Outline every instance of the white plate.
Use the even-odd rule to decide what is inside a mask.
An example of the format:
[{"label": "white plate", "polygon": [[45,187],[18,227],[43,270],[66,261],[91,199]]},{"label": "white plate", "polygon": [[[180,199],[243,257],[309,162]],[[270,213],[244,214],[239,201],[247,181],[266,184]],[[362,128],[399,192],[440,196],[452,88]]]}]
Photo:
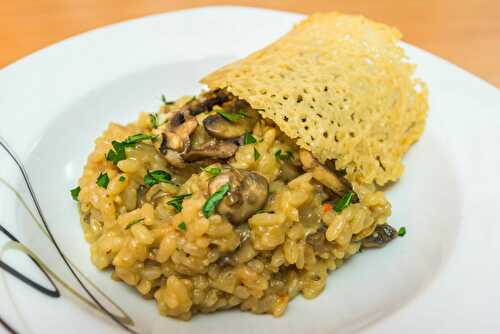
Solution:
[{"label": "white plate", "polygon": [[[168,98],[199,92],[197,80],[215,68],[261,47],[288,31],[301,16],[282,12],[236,7],[211,7],[148,17],[99,29],[67,40],[31,55],[0,71],[0,133],[12,146],[26,166],[54,237],[91,293],[113,314],[129,319],[127,327],[140,333],[352,333],[444,333],[499,332],[500,268],[498,257],[500,253],[499,189],[500,95],[497,89],[451,64],[415,47],[404,44],[411,61],[418,64],[418,75],[428,83],[430,91],[430,110],[426,132],[405,158],[406,170],[402,180],[387,190],[395,212],[390,220],[397,226],[407,226],[408,235],[381,250],[363,252],[330,276],[326,291],[313,301],[298,298],[292,302],[284,316],[278,319],[234,311],[195,316],[190,323],[160,317],[153,302],[143,300],[133,290],[111,280],[109,272],[100,272],[90,264],[88,245],[84,242],[75,205],[67,191],[76,184],[94,140],[110,121],[128,122],[135,119],[139,111],[155,111],[160,103],[159,96],[164,92]],[[21,241],[12,242],[0,231],[0,296],[0,319],[19,333],[69,332],[74,333],[110,333],[123,330],[97,308],[89,298],[76,281],[16,193],[28,202],[29,210],[34,211],[19,173],[7,155],[0,152],[0,225]],[[52,291],[50,282],[26,255],[29,249],[61,292],[43,294],[5,271],[7,265]],[[95,290],[92,284],[101,288],[102,293]]]}]

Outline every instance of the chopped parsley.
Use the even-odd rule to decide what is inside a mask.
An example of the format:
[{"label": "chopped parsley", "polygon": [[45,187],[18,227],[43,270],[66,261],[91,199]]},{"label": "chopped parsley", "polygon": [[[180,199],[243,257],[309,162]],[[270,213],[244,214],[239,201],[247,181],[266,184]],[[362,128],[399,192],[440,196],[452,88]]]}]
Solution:
[{"label": "chopped parsley", "polygon": [[230,187],[229,183],[225,183],[227,184],[222,185],[217,191],[210,196],[204,204],[202,208],[203,215],[207,218],[211,215],[212,215],[215,210],[216,206],[222,201],[225,195],[229,192],[230,188]]},{"label": "chopped parsley", "polygon": [[106,159],[116,165],[120,161],[126,159],[125,148],[128,147],[134,147],[138,143],[145,140],[154,140],[158,137],[154,135],[148,135],[140,133],[129,137],[122,142],[112,141],[113,149],[110,149],[106,155]]},{"label": "chopped parsley", "polygon": [[150,119],[151,127],[154,129],[158,128],[158,117],[157,113],[153,113],[149,114]]},{"label": "chopped parsley", "polygon": [[257,161],[260,159],[261,155],[257,150],[258,149],[254,148],[254,160]]},{"label": "chopped parsley", "polygon": [[174,101],[168,101],[163,93],[161,96],[161,99],[165,106],[166,105],[170,105],[174,104]]},{"label": "chopped parsley", "polygon": [[293,153],[291,151],[287,151],[283,154],[281,150],[279,150],[275,152],[275,156],[277,160],[287,160],[293,157]]},{"label": "chopped parsley", "polygon": [[111,161],[116,165],[119,161],[124,160],[126,159],[125,148],[125,146],[120,142],[116,141],[112,141],[112,145],[114,149],[110,149],[106,155],[106,160]]},{"label": "chopped parsley", "polygon": [[96,183],[98,186],[106,189],[109,183],[109,177],[107,173],[103,173],[101,172],[97,179]]},{"label": "chopped parsley", "polygon": [[202,168],[202,170],[214,176],[218,176],[221,172],[221,169],[217,167],[209,167],[205,168]]},{"label": "chopped parsley", "polygon": [[124,177],[126,176],[122,175],[119,177],[119,181],[122,182],[124,182],[126,178]]},{"label": "chopped parsley", "polygon": [[143,217],[142,219],[135,220],[127,225],[125,228],[125,230],[127,230],[131,228],[132,226],[143,222],[144,221]]},{"label": "chopped parsley", "polygon": [[140,134],[137,134],[130,136],[124,141],[121,143],[127,147],[133,147],[140,142],[146,140],[150,140],[154,141],[159,136],[155,135],[151,135],[139,133]]},{"label": "chopped parsley", "polygon": [[335,204],[334,209],[335,212],[339,213],[344,209],[350,205],[353,197],[354,195],[354,193],[349,191]]},{"label": "chopped parsley", "polygon": [[182,211],[182,203],[185,198],[192,196],[192,194],[182,194],[184,195],[179,195],[175,196],[170,200],[166,203],[169,205],[173,207],[174,207],[175,211],[178,213]]},{"label": "chopped parsley", "polygon": [[400,227],[398,231],[398,236],[401,237],[402,237],[406,235],[406,227]]},{"label": "chopped parsley", "polygon": [[74,200],[77,201],[78,201],[78,197],[81,189],[80,186],[78,186],[75,188],[70,190],[71,195]]},{"label": "chopped parsley", "polygon": [[147,186],[152,186],[159,183],[167,183],[171,182],[171,175],[168,173],[164,171],[160,170],[156,170],[154,171],[148,171],[146,175],[144,177],[144,184],[149,185]]},{"label": "chopped parsley", "polygon": [[222,117],[231,122],[236,122],[243,118],[243,117],[247,117],[249,116],[245,113],[240,111],[233,113],[228,112],[222,109],[216,109],[217,113],[219,113]]},{"label": "chopped parsley", "polygon": [[180,222],[182,223],[178,224],[178,228],[183,231],[185,231],[187,227],[185,222]]},{"label": "chopped parsley", "polygon": [[243,141],[244,145],[256,143],[257,141],[253,135],[251,133],[247,132],[244,135]]}]

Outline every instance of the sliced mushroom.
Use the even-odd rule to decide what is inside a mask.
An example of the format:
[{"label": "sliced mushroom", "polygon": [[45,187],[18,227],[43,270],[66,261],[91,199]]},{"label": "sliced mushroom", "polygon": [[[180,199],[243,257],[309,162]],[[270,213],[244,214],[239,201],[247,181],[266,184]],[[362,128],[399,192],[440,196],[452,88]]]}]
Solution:
[{"label": "sliced mushroom", "polygon": [[242,117],[235,121],[230,121],[223,117],[222,115],[218,114],[211,115],[204,119],[203,124],[207,132],[214,137],[221,139],[230,139],[239,137],[252,130],[257,122],[259,116],[257,112],[249,107],[248,108],[231,111],[227,111],[228,114],[242,115]]},{"label": "sliced mushroom", "polygon": [[190,150],[186,153],[182,155],[183,159],[188,162],[197,161],[207,159],[227,159],[231,157],[237,152],[238,146],[232,142],[228,142],[218,141],[213,140],[195,149]]},{"label": "sliced mushroom", "polygon": [[297,177],[301,174],[301,169],[293,163],[288,159],[283,161],[282,162],[280,166],[280,171],[279,178],[285,182],[289,182]]},{"label": "sliced mushroom", "polygon": [[210,194],[215,193],[223,184],[230,183],[230,190],[216,208],[217,212],[227,218],[232,224],[237,225],[244,222],[259,210],[263,208],[266,202],[269,193],[267,180],[262,176],[256,173],[237,169],[233,169],[219,175],[212,180],[209,185],[209,190]]},{"label": "sliced mushroom", "polygon": [[180,136],[173,132],[168,131],[170,132],[166,132],[162,133],[162,137],[163,139],[162,143],[160,147],[160,152],[163,148],[164,152],[166,149],[170,149],[176,151],[182,151],[184,148],[184,141]]},{"label": "sliced mushroom", "polygon": [[345,184],[335,173],[329,170],[323,165],[316,160],[310,152],[303,149],[301,149],[299,153],[299,158],[302,164],[305,171],[312,173],[314,179],[315,179],[330,189],[338,195],[342,196],[348,191],[350,187]]},{"label": "sliced mushroom", "polygon": [[161,154],[166,155],[168,150],[168,138],[166,134],[167,133],[162,133],[162,141],[159,148],[160,153],[163,153]]},{"label": "sliced mushroom", "polygon": [[216,105],[221,105],[225,102],[230,100],[233,96],[225,90],[217,89],[218,90],[211,91],[203,95],[200,100],[195,100],[189,103],[188,108],[190,115],[194,116],[199,114],[210,110]]},{"label": "sliced mushroom", "polygon": [[186,167],[186,165],[180,154],[178,152],[168,149],[167,150],[165,156],[165,158],[169,164],[177,168],[179,168],[181,169]]},{"label": "sliced mushroom", "polygon": [[329,242],[326,238],[325,234],[326,232],[326,228],[324,225],[320,225],[316,232],[307,235],[306,239],[306,243],[312,247],[316,253],[325,253],[329,252],[333,250],[335,246],[335,242]]},{"label": "sliced mushroom", "polygon": [[175,127],[171,125],[167,131],[162,134],[163,142],[159,150],[167,148],[175,151],[180,152],[186,151],[189,147],[190,143],[190,136],[197,127],[198,123],[194,117],[185,121],[181,124]]},{"label": "sliced mushroom", "polygon": [[362,248],[380,248],[384,246],[391,241],[397,237],[397,231],[393,227],[387,224],[383,224],[377,226],[372,234],[362,240]]}]

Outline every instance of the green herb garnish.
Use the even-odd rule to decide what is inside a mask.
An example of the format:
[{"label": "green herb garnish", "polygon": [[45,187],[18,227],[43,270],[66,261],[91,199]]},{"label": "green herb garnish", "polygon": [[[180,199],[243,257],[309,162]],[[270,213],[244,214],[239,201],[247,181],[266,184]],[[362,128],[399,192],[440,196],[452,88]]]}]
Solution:
[{"label": "green herb garnish", "polygon": [[77,201],[78,201],[78,197],[81,189],[80,186],[78,186],[75,188],[70,190],[71,195],[74,200]]},{"label": "green herb garnish", "polygon": [[225,183],[227,184],[222,185],[217,191],[210,196],[204,204],[202,208],[203,215],[207,218],[211,215],[212,215],[216,207],[223,199],[225,195],[229,192],[230,188],[230,187],[229,183]]},{"label": "green herb garnish", "polygon": [[125,140],[123,142],[113,141],[112,142],[113,149],[110,149],[106,155],[106,159],[113,162],[115,165],[120,161],[126,159],[125,147],[135,147],[136,144],[144,140],[154,140],[158,137],[154,135],[148,135],[139,133],[129,137]]},{"label": "green herb garnish", "polygon": [[181,222],[178,226],[179,229],[185,231],[187,227],[185,222]]},{"label": "green herb garnish", "polygon": [[398,231],[398,236],[401,237],[405,236],[406,234],[406,228],[404,227],[400,227]]},{"label": "green herb garnish", "polygon": [[123,175],[119,177],[119,181],[122,182],[124,182],[126,178],[125,179],[125,175],[124,177]]},{"label": "green herb garnish", "polygon": [[157,113],[153,113],[149,114],[150,119],[151,127],[154,129],[158,128],[158,117]]},{"label": "green herb garnish", "polygon": [[143,222],[144,221],[143,217],[142,219],[139,219],[132,222],[128,224],[125,228],[125,230],[127,230],[131,228],[132,226]]},{"label": "green herb garnish", "polygon": [[286,151],[283,155],[281,150],[279,150],[275,152],[275,156],[277,160],[287,160],[293,157],[293,155],[291,151]]},{"label": "green herb garnish", "polygon": [[334,209],[335,212],[339,213],[344,209],[350,205],[354,194],[353,192],[348,192],[335,204]]},{"label": "green herb garnish", "polygon": [[174,104],[174,101],[168,101],[163,93],[161,96],[161,99],[165,106],[166,105],[170,105]]},{"label": "green herb garnish", "polygon": [[156,170],[154,171],[148,171],[146,175],[144,177],[144,184],[149,185],[147,186],[152,186],[159,183],[169,183],[171,180],[171,175],[168,173],[164,171],[160,170]]},{"label": "green herb garnish", "polygon": [[258,149],[254,148],[254,160],[256,161],[260,159],[261,155],[257,150]]},{"label": "green herb garnish", "polygon": [[243,141],[244,145],[256,143],[257,141],[253,135],[251,133],[247,132],[244,135]]},{"label": "green herb garnish", "polygon": [[154,141],[159,136],[155,135],[149,135],[140,133],[138,134],[137,134],[130,136],[124,141],[121,143],[127,147],[133,147],[140,142],[146,140],[150,140]]},{"label": "green herb garnish", "polygon": [[115,150],[111,149],[107,152],[106,158],[108,161],[112,161],[115,166],[119,161],[127,159],[126,158],[125,150],[125,146],[120,142],[116,141],[112,141],[112,145],[114,149]]},{"label": "green herb garnish", "polygon": [[202,168],[202,170],[214,176],[218,176],[221,172],[221,169],[217,167],[209,167],[205,168]]},{"label": "green herb garnish", "polygon": [[245,113],[240,111],[234,113],[226,112],[225,110],[221,109],[216,109],[217,113],[219,113],[222,117],[231,122],[236,122],[243,118],[243,117],[247,117],[249,116]]},{"label": "green herb garnish", "polygon": [[167,204],[173,207],[176,211],[178,213],[182,211],[182,203],[185,198],[192,196],[192,194],[185,194],[181,195],[177,195],[167,202]]},{"label": "green herb garnish", "polygon": [[109,183],[109,177],[107,173],[103,173],[101,172],[97,179],[96,183],[98,186],[106,189]]}]

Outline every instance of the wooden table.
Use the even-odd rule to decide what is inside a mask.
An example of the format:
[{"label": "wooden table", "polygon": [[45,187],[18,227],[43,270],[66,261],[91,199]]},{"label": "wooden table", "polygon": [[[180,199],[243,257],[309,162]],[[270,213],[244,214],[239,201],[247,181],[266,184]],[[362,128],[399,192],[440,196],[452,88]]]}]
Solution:
[{"label": "wooden table", "polygon": [[499,87],[500,87],[500,0],[305,0],[274,1],[264,0],[243,0],[223,1],[201,0],[14,0],[0,0],[0,68],[39,49],[73,35],[101,26],[141,16],[187,8],[218,4],[233,4],[277,9],[305,13],[320,11],[337,11],[349,13],[360,13],[375,20],[398,27],[403,34],[406,41],[447,59]]}]

